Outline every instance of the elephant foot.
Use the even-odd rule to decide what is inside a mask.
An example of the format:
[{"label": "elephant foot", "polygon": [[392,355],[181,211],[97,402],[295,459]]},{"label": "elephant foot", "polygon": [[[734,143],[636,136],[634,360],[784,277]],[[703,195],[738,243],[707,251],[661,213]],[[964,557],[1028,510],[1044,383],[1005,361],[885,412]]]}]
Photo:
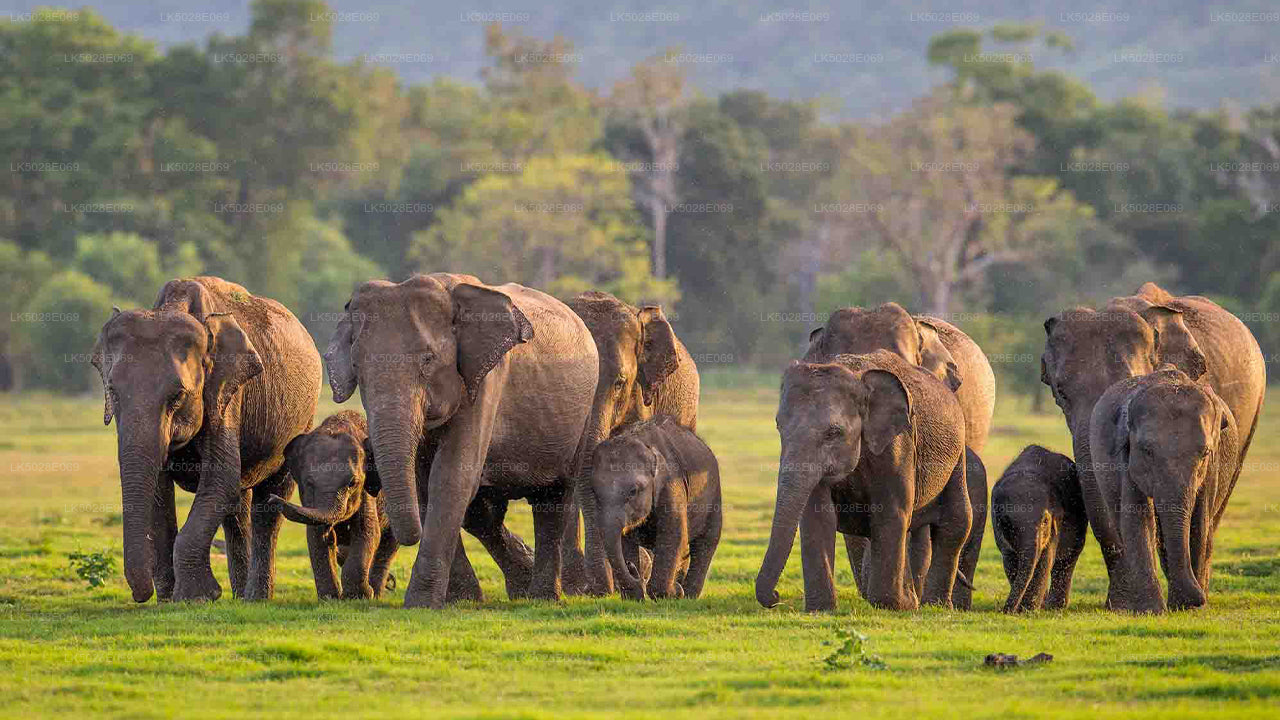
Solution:
[{"label": "elephant foot", "polygon": [[222,593],[222,589],[210,570],[206,569],[203,573],[198,572],[188,576],[179,576],[173,592],[173,600],[180,602],[212,602],[218,600]]},{"label": "elephant foot", "polygon": [[758,588],[756,592],[757,599],[760,605],[766,608],[774,608],[780,604],[780,596],[776,589],[763,590]]},{"label": "elephant foot", "polygon": [[343,599],[351,600],[372,599],[375,595],[374,589],[367,581],[358,586],[353,588],[344,587],[343,592]]},{"label": "elephant foot", "polygon": [[673,587],[665,589],[650,589],[649,594],[651,598],[656,600],[663,599],[682,599],[684,595],[683,587],[678,583],[674,583]]},{"label": "elephant foot", "polygon": [[1193,588],[1177,592],[1170,590],[1168,601],[1168,606],[1170,610],[1177,611],[1200,608],[1207,604],[1207,600],[1203,591],[1198,588]]},{"label": "elephant foot", "polygon": [[835,612],[837,608],[837,604],[825,598],[812,600],[806,597],[805,611],[811,613],[818,613]]},{"label": "elephant foot", "polygon": [[553,602],[563,602],[563,597],[559,588],[553,583],[548,583],[544,582],[531,585],[528,592],[527,597],[534,600],[543,600]]}]

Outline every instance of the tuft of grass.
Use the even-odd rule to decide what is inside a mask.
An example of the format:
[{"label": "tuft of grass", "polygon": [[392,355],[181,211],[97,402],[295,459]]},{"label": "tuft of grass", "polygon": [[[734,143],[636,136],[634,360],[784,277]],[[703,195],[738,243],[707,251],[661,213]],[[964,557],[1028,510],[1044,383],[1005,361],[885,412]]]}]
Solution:
[{"label": "tuft of grass", "polygon": [[887,665],[879,656],[867,654],[867,636],[859,631],[836,628],[834,632],[834,640],[826,641],[822,645],[835,648],[822,661],[827,670],[845,670],[860,666],[875,670],[887,670]]},{"label": "tuft of grass", "polygon": [[105,585],[107,579],[114,575],[116,570],[116,561],[114,555],[97,551],[93,552],[85,552],[77,551],[68,554],[69,565],[78,577],[87,582],[89,588],[96,588]]}]

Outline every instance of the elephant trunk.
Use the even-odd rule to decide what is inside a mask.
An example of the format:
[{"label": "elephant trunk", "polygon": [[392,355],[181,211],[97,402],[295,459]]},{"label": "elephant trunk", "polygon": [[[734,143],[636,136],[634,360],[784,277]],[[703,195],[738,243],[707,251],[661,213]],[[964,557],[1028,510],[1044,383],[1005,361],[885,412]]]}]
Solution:
[{"label": "elephant trunk", "polygon": [[779,476],[775,512],[768,547],[756,580],[756,596],[759,603],[767,608],[776,606],[779,602],[776,585],[791,553],[801,512],[819,478],[819,473],[813,470],[798,472],[792,469],[798,466],[784,458]]},{"label": "elephant trunk", "polygon": [[153,575],[155,564],[154,552],[151,540],[158,476],[167,454],[168,434],[162,422],[154,422],[155,428],[138,427],[141,423],[129,423],[118,429],[118,458],[121,477],[125,575],[135,602],[142,603],[150,599],[154,591]]},{"label": "elephant trunk", "polygon": [[1015,574],[1010,583],[1010,591],[1003,609],[1004,613],[1016,613],[1030,608],[1025,599],[1039,562],[1046,562],[1048,558],[1041,558],[1044,545],[1041,541],[1042,528],[1047,528],[1052,521],[1046,509],[1030,535],[1024,531],[1022,541],[1015,546],[1017,557]]},{"label": "elephant trunk", "polygon": [[637,574],[640,569],[629,566],[624,555],[622,543],[622,527],[620,523],[610,522],[610,527],[606,530],[602,534],[610,539],[610,548],[609,561],[612,566],[614,575],[621,586],[622,594],[626,597],[643,600],[645,596],[644,582]]},{"label": "elephant trunk", "polygon": [[1202,607],[1206,602],[1205,593],[1193,571],[1190,550],[1190,517],[1195,492],[1177,494],[1171,493],[1172,497],[1157,498],[1157,513],[1158,527],[1166,561],[1166,574],[1168,582],[1168,606],[1174,610]]},{"label": "elephant trunk", "polygon": [[301,506],[287,502],[280,505],[280,511],[289,521],[311,526],[331,526],[343,521],[341,504],[334,501],[329,507],[322,510]]},{"label": "elephant trunk", "polygon": [[386,499],[386,509],[395,538],[400,545],[415,545],[421,540],[422,530],[416,473],[417,449],[422,437],[422,420],[411,408],[402,407],[389,410],[382,409],[370,414],[369,426],[375,461],[382,483],[382,492]]}]

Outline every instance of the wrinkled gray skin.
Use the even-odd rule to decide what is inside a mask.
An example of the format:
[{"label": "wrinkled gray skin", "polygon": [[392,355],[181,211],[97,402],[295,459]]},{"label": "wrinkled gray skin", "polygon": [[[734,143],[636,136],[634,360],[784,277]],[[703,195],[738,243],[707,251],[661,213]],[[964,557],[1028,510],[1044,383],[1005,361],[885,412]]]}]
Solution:
[{"label": "wrinkled gray skin", "polygon": [[[161,600],[216,600],[223,592],[210,567],[210,548],[220,523],[225,531],[229,577],[234,596],[254,600],[273,596],[275,547],[280,525],[279,512],[252,500],[254,493],[290,496],[294,483],[282,469],[284,448],[291,439],[311,427],[321,379],[320,358],[308,332],[288,310],[273,300],[254,296],[242,287],[213,276],[169,281],[161,290],[153,310],[118,311],[103,327],[92,351],[92,363],[100,371],[105,393],[104,423],[116,418],[123,503],[125,574],[135,602],[146,602],[155,592]],[[178,532],[174,485],[196,494],[186,521]]]},{"label": "wrinkled gray skin", "polygon": [[298,485],[301,505],[294,505],[273,494],[267,501],[289,520],[307,526],[308,547],[318,598],[323,599],[351,599],[379,597],[385,587],[391,562],[398,548],[385,513],[384,503],[379,500],[380,482],[375,466],[364,417],[355,411],[343,411],[327,418],[312,432],[297,437],[285,447],[285,467]]},{"label": "wrinkled gray skin", "polygon": [[[1255,431],[1265,393],[1266,377],[1264,357],[1253,335],[1238,318],[1207,299],[1197,296],[1173,297],[1153,283],[1145,283],[1134,296],[1115,298],[1102,311],[1075,307],[1045,321],[1046,345],[1041,361],[1041,380],[1051,389],[1072,434],[1074,459],[1077,465],[1091,526],[1100,544],[1109,573],[1114,574],[1123,549],[1114,536],[1098,535],[1098,527],[1107,527],[1105,509],[1096,488],[1089,435],[1093,407],[1104,392],[1118,381],[1151,373],[1163,363],[1170,363],[1196,381],[1203,377],[1230,409],[1243,437],[1236,467],[1242,464]],[[1238,478],[1230,479],[1228,494]]]},{"label": "wrinkled gray skin", "polygon": [[[598,379],[598,357],[593,339],[581,319],[559,300],[520,285],[485,286],[471,276],[440,274],[414,276],[400,284],[371,280],[355,290],[326,355],[335,402],[345,401],[359,385],[392,530],[401,545],[421,544],[406,593],[405,605],[438,608],[459,595],[450,589],[455,575],[464,573],[472,597],[480,593],[469,564],[460,549],[460,527],[477,536],[507,576],[508,590],[524,588],[530,598],[560,598],[561,548],[565,517],[581,460],[578,451]],[[520,571],[520,547],[501,525],[508,501],[529,498],[534,510],[535,545],[532,577],[513,583],[512,573]]]},{"label": "wrinkled gray skin", "polygon": [[[963,414],[953,392],[930,374],[889,351],[880,350],[864,355],[840,355],[825,363],[794,362],[784,373],[777,422],[781,439],[777,500],[768,548],[756,581],[757,600],[767,608],[778,604],[777,581],[789,557],[799,524],[807,611],[833,611],[837,600],[832,578],[835,532],[869,538],[868,560],[862,564],[864,596],[874,606],[900,610],[915,609],[921,601],[950,607],[961,552],[971,529],[972,515],[965,479]],[[908,535],[929,526],[932,558],[921,588],[916,588],[908,556]]]},{"label": "wrinkled gray skin", "polygon": [[1240,438],[1234,417],[1224,401],[1206,384],[1167,364],[1153,374],[1121,381],[1107,390],[1093,408],[1090,435],[1096,472],[1089,477],[1107,512],[1094,533],[1123,548],[1121,560],[1111,571],[1108,602],[1111,609],[1158,614],[1167,609],[1154,568],[1157,551],[1169,585],[1167,608],[1175,610],[1200,607],[1206,603],[1214,536],[1238,471]]},{"label": "wrinkled gray skin", "polygon": [[1087,532],[1087,519],[1075,465],[1068,457],[1036,445],[1026,447],[1005,471],[992,489],[992,527],[997,547],[1001,553],[1010,591],[1004,607],[1005,613],[1064,608],[1068,604],[1075,565],[1084,546]]},{"label": "wrinkled gray skin", "polygon": [[[965,418],[967,446],[975,453],[970,459],[967,481],[975,521],[960,564],[961,575],[966,579],[955,590],[953,598],[956,609],[970,609],[973,589],[967,582],[973,580],[985,530],[987,514],[987,485],[985,469],[977,455],[985,446],[994,410],[995,390],[994,375],[986,355],[971,338],[950,323],[924,315],[912,316],[898,304],[890,302],[873,309],[843,308],[833,312],[826,325],[813,331],[805,360],[811,362],[821,361],[839,354],[862,354],[878,349],[889,350],[931,373],[955,392]],[[866,542],[846,536],[851,564],[865,555]],[[930,547],[926,536],[912,542],[913,551]],[[928,562],[919,557],[912,565],[918,567]]]},{"label": "wrinkled gray skin", "polygon": [[[594,497],[591,492],[591,461],[596,445],[631,423],[664,414],[690,430],[696,430],[700,383],[697,367],[660,308],[653,306],[638,308],[622,302],[606,292],[584,292],[568,302],[569,307],[583,320],[593,336],[599,356],[599,378],[581,451],[585,462],[577,484],[576,499],[582,510],[585,528],[585,575],[580,584],[578,580],[574,560],[566,559],[565,591],[604,595],[613,593],[614,581],[606,551],[608,544],[601,541],[595,519]],[[567,557],[576,554],[579,531],[577,510],[573,510],[567,522],[565,544]]]},{"label": "wrinkled gray skin", "polygon": [[[618,579],[623,596],[631,599],[699,597],[723,527],[719,469],[713,453],[695,434],[670,417],[662,416],[634,424],[597,446],[593,463],[592,492],[599,512],[600,528],[614,574]],[[648,583],[639,575],[639,548],[651,550],[654,562]]]}]

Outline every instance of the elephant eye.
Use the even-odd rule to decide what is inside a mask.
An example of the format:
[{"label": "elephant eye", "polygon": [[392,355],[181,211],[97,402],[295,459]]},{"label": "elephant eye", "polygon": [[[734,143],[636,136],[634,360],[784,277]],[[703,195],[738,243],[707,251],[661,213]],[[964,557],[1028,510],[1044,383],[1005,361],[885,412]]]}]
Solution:
[{"label": "elephant eye", "polygon": [[824,434],[824,439],[831,441],[837,440],[843,437],[845,435],[843,428],[833,425],[826,430]]}]

